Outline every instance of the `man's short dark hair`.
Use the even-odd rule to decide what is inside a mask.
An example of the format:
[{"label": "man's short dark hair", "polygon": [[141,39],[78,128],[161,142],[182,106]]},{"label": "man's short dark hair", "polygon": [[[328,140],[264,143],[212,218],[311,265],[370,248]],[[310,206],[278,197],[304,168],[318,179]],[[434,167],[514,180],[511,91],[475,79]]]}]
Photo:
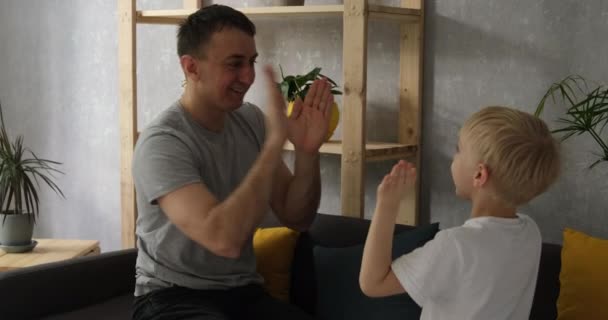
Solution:
[{"label": "man's short dark hair", "polygon": [[199,57],[202,53],[201,48],[208,44],[213,33],[221,31],[225,27],[238,29],[253,37],[256,31],[253,23],[243,13],[228,6],[215,4],[210,6],[204,7],[192,14],[180,25],[177,37],[177,50],[178,56],[189,55]]}]

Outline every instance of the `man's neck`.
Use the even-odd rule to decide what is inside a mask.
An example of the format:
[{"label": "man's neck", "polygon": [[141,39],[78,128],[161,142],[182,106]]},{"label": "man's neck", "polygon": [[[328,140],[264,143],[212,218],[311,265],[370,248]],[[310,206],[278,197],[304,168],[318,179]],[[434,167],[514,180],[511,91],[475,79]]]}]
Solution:
[{"label": "man's neck", "polygon": [[517,208],[506,204],[502,201],[501,201],[490,195],[485,194],[483,195],[478,195],[477,197],[473,197],[472,201],[472,205],[471,218],[482,217],[487,216],[503,218],[517,218]]},{"label": "man's neck", "polygon": [[207,129],[214,132],[218,132],[222,131],[226,114],[225,112],[211,106],[205,104],[202,100],[198,98],[186,89],[180,100],[180,102],[186,112],[188,112],[193,119],[202,126]]}]

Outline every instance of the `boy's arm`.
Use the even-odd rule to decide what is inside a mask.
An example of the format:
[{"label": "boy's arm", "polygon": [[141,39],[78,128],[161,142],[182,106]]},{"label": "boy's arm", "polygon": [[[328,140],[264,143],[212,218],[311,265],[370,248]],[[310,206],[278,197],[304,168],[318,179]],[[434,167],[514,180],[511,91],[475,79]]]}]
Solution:
[{"label": "boy's arm", "polygon": [[362,292],[367,296],[372,297],[380,297],[404,293],[405,289],[400,283],[391,268],[392,258],[392,243],[396,217],[396,213],[398,208],[377,206],[370,227],[364,249],[359,281]]},{"label": "boy's arm", "polygon": [[406,291],[397,278],[391,268],[392,258],[392,244],[397,212],[403,195],[413,184],[415,177],[415,170],[411,164],[401,161],[392,168],[391,174],[386,175],[378,188],[377,206],[372,220],[365,245],[359,279],[361,289],[365,295],[372,297],[380,297],[398,294]]}]

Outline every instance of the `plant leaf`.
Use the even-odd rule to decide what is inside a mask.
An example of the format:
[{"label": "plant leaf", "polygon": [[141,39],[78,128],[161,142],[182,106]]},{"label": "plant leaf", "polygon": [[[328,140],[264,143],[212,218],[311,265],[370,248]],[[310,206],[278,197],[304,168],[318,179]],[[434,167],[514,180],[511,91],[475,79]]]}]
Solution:
[{"label": "plant leaf", "polygon": [[0,107],[0,211],[13,214],[23,214],[27,213],[30,220],[35,224],[39,211],[39,200],[38,191],[41,186],[38,179],[40,179],[52,190],[60,196],[66,198],[57,184],[53,181],[54,173],[64,174],[55,167],[62,165],[59,162],[41,158],[24,146],[24,141],[23,136],[19,136],[13,141],[11,141],[5,127],[3,118],[1,104]]}]

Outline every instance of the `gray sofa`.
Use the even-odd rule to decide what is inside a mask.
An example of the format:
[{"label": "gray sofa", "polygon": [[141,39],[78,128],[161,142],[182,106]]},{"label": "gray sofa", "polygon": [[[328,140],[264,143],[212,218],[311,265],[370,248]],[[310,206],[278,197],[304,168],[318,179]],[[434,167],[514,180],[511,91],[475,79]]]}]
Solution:
[{"label": "gray sofa", "polygon": [[[97,256],[80,258],[7,272],[0,273],[0,315],[3,320],[23,319],[84,319],[88,320],[103,319],[130,319],[133,298],[134,276],[136,253],[134,249],[104,253]],[[302,234],[298,242],[292,270],[292,279],[291,302],[311,313],[315,312],[317,292],[312,255],[312,247],[316,245],[333,248],[350,246],[363,243],[369,226],[369,221],[338,216],[319,214],[309,232]],[[539,274],[532,312],[530,319],[556,319],[556,301],[559,293],[560,245],[543,244]],[[412,228],[406,226],[397,226],[396,234]]]}]

